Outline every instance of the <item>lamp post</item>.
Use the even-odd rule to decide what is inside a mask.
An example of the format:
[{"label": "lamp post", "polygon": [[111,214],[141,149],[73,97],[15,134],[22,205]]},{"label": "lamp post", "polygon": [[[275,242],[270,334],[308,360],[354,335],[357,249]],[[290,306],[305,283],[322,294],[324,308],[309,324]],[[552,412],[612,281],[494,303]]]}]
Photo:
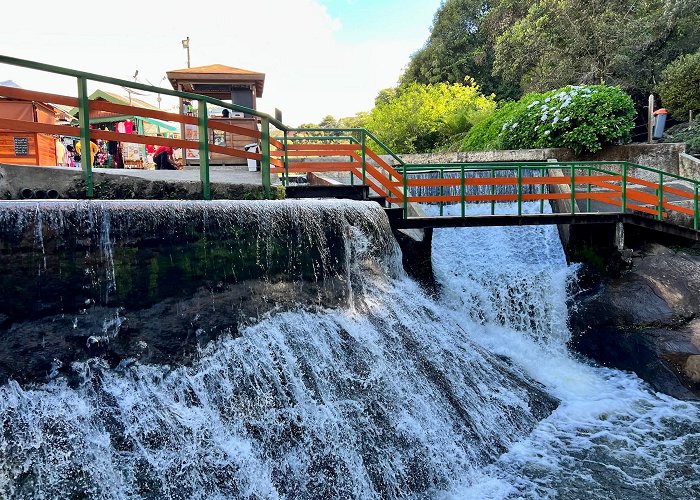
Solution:
[{"label": "lamp post", "polygon": [[187,67],[190,68],[190,42],[189,35],[187,38],[182,40],[182,44],[183,48],[187,50]]}]

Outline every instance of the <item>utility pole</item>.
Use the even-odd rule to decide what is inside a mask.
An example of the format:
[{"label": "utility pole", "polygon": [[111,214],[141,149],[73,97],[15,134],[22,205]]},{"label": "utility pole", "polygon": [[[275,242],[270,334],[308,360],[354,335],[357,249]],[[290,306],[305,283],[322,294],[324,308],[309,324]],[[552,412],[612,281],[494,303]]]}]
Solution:
[{"label": "utility pole", "polygon": [[187,38],[182,40],[182,45],[187,51],[187,67],[190,68],[190,40],[189,35]]}]

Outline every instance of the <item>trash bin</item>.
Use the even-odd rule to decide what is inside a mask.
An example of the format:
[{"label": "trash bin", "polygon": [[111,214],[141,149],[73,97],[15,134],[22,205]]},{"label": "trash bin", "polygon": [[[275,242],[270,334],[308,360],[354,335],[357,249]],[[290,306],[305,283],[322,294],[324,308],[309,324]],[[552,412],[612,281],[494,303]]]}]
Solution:
[{"label": "trash bin", "polygon": [[662,139],[663,135],[668,112],[665,108],[661,108],[653,113],[655,117],[653,133],[653,139]]},{"label": "trash bin", "polygon": [[[260,153],[260,149],[258,143],[252,143],[244,146],[244,148],[247,152]],[[257,171],[258,167],[257,161],[253,159],[247,159],[248,170],[252,172]]]}]

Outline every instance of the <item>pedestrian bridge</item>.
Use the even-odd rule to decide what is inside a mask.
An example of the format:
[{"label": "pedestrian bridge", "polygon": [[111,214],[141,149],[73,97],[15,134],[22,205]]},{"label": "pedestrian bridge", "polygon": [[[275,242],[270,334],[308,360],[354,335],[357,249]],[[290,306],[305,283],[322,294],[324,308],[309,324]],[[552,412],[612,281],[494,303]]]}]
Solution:
[{"label": "pedestrian bridge", "polygon": [[[78,123],[58,124],[23,118],[0,118],[0,129],[5,133],[73,136],[80,139],[83,151],[88,151],[90,139],[197,150],[202,198],[211,199],[210,151],[230,157],[257,161],[260,166],[260,181],[268,198],[274,183],[290,186],[297,177],[322,176],[329,182],[367,187],[374,199],[388,206],[395,228],[420,228],[489,225],[584,224],[621,221],[632,222],[697,240],[699,221],[697,181],[641,165],[618,161],[578,162],[407,164],[368,130],[357,128],[331,129],[292,128],[264,113],[208,97],[0,55],[0,63],[75,79],[75,94],[67,95],[0,85],[0,98],[76,107]],[[134,91],[173,96],[196,104],[194,113],[176,113],[89,99],[88,84],[118,85]],[[109,114],[147,118],[179,124],[197,132],[180,138],[157,137],[138,131],[131,134],[91,128],[91,124]],[[211,120],[209,110],[214,106],[258,117],[259,131]],[[260,144],[260,152],[223,145],[214,139],[222,134],[238,134]],[[93,197],[92,165],[82,161],[86,197]],[[416,206],[430,207],[425,212]]]}]

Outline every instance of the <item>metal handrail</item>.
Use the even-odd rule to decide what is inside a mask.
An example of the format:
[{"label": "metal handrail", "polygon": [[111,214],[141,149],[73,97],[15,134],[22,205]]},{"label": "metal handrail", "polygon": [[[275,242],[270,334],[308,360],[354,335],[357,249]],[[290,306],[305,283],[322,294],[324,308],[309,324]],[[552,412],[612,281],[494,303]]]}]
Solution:
[{"label": "metal handrail", "polygon": [[[384,143],[368,130],[356,127],[318,128],[291,128],[267,114],[252,109],[199,94],[173,90],[97,74],[0,55],[0,64],[7,64],[77,78],[80,115],[80,134],[83,151],[89,151],[90,132],[89,127],[89,98],[87,94],[87,81],[93,81],[186,99],[198,103],[198,116],[200,160],[200,174],[204,199],[210,199],[208,124],[207,105],[213,105],[259,117],[261,122],[261,161],[262,179],[265,196],[269,198],[271,194],[270,178],[271,170],[271,143],[284,152],[284,165],[285,179],[289,174],[289,160],[287,152],[289,143],[304,140],[324,141],[345,140],[360,146],[359,153],[351,156],[361,163],[363,185],[368,183],[367,170],[371,169],[373,177],[388,190],[386,196],[391,203],[397,197],[404,207],[404,217],[408,217],[408,205],[410,198],[408,175],[429,172],[439,172],[442,180],[453,182],[443,177],[445,172],[460,172],[460,198],[464,215],[466,172],[492,172],[491,178],[495,179],[495,172],[513,170],[516,176],[518,213],[521,213],[524,196],[535,196],[523,194],[523,169],[535,169],[568,168],[570,172],[568,180],[573,211],[575,207],[577,170],[586,169],[589,179],[593,172],[620,177],[621,211],[626,212],[629,206],[638,210],[641,206],[628,204],[628,194],[633,193],[640,199],[640,192],[628,187],[629,169],[638,169],[658,176],[659,183],[637,179],[633,181],[644,183],[646,188],[655,188],[657,199],[655,217],[662,220],[664,216],[664,208],[669,208],[664,195],[668,193],[684,196],[693,201],[694,228],[699,229],[698,194],[700,185],[698,181],[679,175],[625,161],[547,162],[542,161],[526,162],[438,163],[406,163]],[[367,145],[367,140],[371,140],[398,163],[398,169],[394,170],[388,163],[381,161],[388,173],[384,173],[368,165],[367,156],[371,156],[379,162],[378,156]],[[665,188],[663,183],[668,183],[669,179],[690,183],[694,196],[675,188]],[[91,165],[84,161],[88,197],[93,197],[93,189]],[[334,134],[330,136],[302,137],[290,136],[293,132]],[[270,134],[270,125],[285,133],[282,138],[273,138]],[[589,197],[586,207],[590,208],[591,182],[587,182],[586,193]],[[614,172],[604,166],[619,166],[622,172]],[[493,194],[492,211],[498,195]],[[542,211],[544,199],[543,191],[540,196]],[[402,187],[404,192],[396,191],[395,187]],[[441,187],[441,193],[448,184]],[[385,175],[381,179],[376,175]]]}]

